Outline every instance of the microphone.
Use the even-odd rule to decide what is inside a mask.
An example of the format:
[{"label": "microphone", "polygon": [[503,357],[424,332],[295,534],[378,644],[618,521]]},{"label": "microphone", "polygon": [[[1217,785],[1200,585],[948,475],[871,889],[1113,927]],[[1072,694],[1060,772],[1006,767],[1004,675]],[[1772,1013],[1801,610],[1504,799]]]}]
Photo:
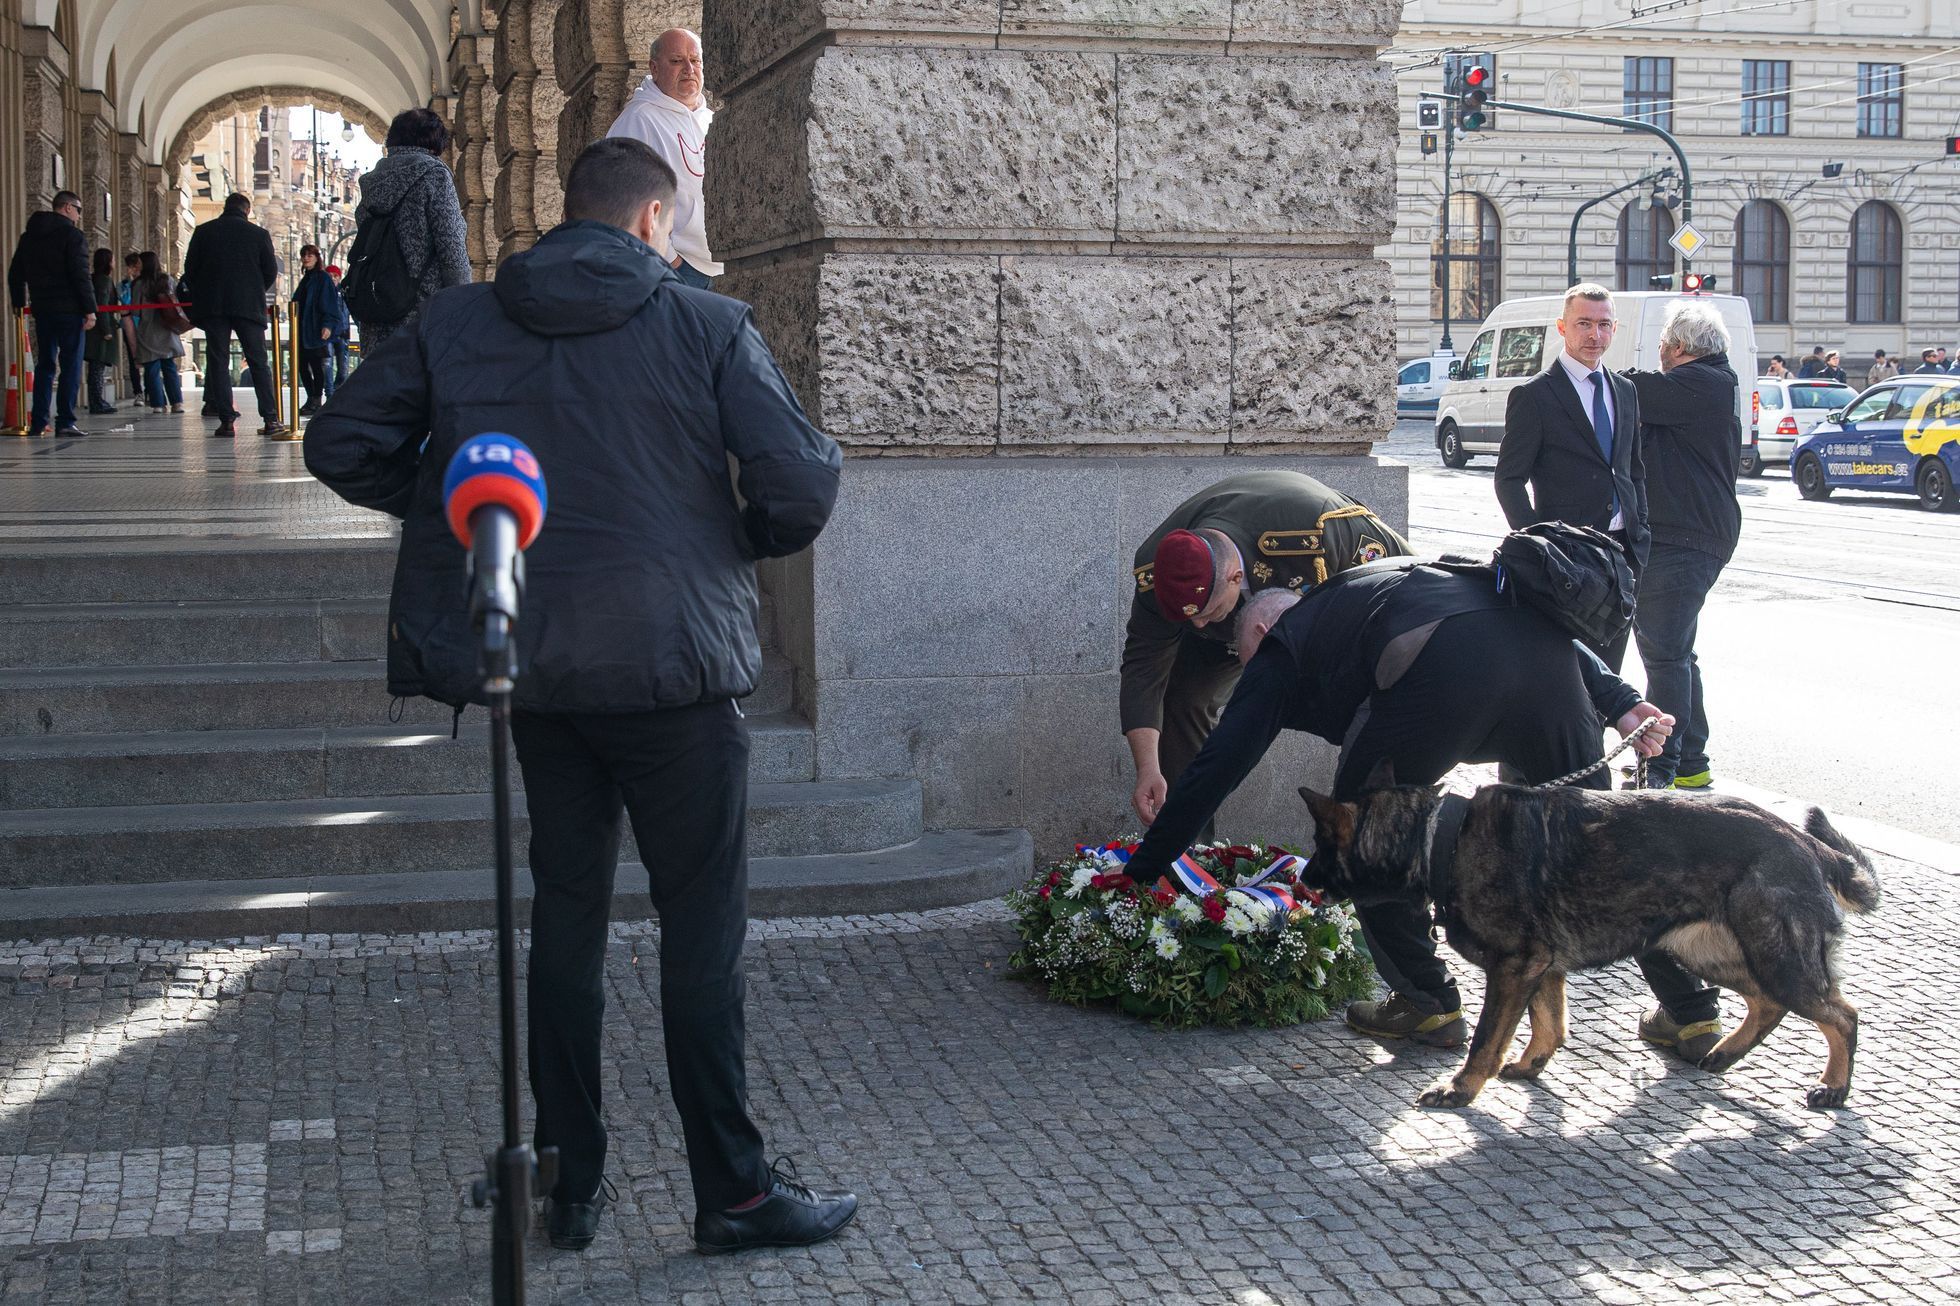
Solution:
[{"label": "microphone", "polygon": [[459,541],[469,550],[470,612],[472,623],[481,636],[480,666],[488,693],[509,693],[516,679],[515,644],[510,635],[516,621],[523,582],[521,553],[537,538],[548,507],[545,485],[536,457],[520,440],[503,433],[483,433],[462,444],[451,459],[444,478],[443,494],[447,521]]}]

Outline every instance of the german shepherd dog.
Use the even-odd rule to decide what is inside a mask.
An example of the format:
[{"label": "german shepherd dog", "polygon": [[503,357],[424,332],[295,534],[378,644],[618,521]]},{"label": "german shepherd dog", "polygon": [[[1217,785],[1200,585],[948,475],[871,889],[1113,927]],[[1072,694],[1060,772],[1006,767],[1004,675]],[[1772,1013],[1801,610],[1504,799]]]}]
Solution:
[{"label": "german shepherd dog", "polygon": [[[1509,1079],[1535,1079],[1566,1038],[1565,974],[1664,948],[1696,975],[1745,997],[1748,1017],[1699,1062],[1703,1070],[1723,1072],[1752,1050],[1791,1010],[1818,1025],[1829,1046],[1827,1065],[1806,1100],[1816,1110],[1843,1105],[1850,1087],[1858,1014],[1839,994],[1835,957],[1846,910],[1862,914],[1877,907],[1880,891],[1869,858],[1812,807],[1802,830],[1740,798],[1635,791],[1543,790],[1500,784],[1476,792],[1460,830],[1443,914],[1450,946],[1487,973],[1487,992],[1463,1069],[1419,1097],[1422,1107],[1466,1107],[1495,1072]],[[1347,804],[1302,788],[1316,826],[1316,853],[1303,879],[1331,895],[1368,899],[1429,893],[1432,834],[1442,806],[1441,788],[1387,786]],[[1530,1041],[1518,1059],[1500,1066],[1528,1006]]]}]

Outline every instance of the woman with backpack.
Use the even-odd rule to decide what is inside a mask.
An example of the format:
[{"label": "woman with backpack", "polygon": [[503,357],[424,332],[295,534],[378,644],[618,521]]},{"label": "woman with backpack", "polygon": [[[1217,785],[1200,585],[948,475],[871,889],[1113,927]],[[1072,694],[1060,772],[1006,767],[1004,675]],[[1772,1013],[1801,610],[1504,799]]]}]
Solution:
[{"label": "woman with backpack", "polygon": [[342,320],[344,311],[339,290],[327,273],[317,245],[307,244],[299,250],[304,273],[291,299],[298,309],[298,342],[300,376],[308,397],[298,413],[302,416],[312,416],[332,391],[328,362],[333,335]]},{"label": "woman with backpack", "polygon": [[424,107],[399,113],[391,124],[385,143],[387,154],[361,181],[362,197],[356,211],[356,237],[350,253],[343,288],[349,310],[360,327],[363,350],[372,350],[417,314],[423,302],[439,290],[471,281],[465,224],[452,176],[439,157],[448,146],[449,132],[439,116]]},{"label": "woman with backpack", "polygon": [[163,303],[171,307],[142,312],[136,331],[136,357],[142,369],[151,414],[184,412],[178,359],[186,353],[180,334],[191,329],[189,318],[177,304],[175,281],[162,271],[155,251],[143,251],[140,255],[140,270],[131,287],[138,303]]}]

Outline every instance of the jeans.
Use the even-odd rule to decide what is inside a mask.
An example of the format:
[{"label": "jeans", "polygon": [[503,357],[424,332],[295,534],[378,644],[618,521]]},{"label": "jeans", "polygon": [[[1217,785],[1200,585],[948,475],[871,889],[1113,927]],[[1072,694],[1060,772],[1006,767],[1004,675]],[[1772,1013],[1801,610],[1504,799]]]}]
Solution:
[{"label": "jeans", "polygon": [[349,342],[344,336],[331,341],[331,348],[334,362],[328,382],[328,393],[331,394],[333,388],[345,382],[349,368]]},{"label": "jeans", "polygon": [[240,415],[234,404],[230,352],[231,339],[235,334],[252,379],[262,424],[269,425],[279,420],[279,411],[265,345],[266,323],[246,318],[214,318],[202,323],[208,341],[205,408],[222,422],[233,421]]},{"label": "jeans", "polygon": [[[71,314],[38,315],[34,317],[36,358],[30,431],[37,435],[46,428],[51,400],[55,405],[57,431],[77,426],[75,405],[81,388],[84,335],[83,316]],[[59,373],[59,390],[56,394],[57,365]]]},{"label": "jeans", "polygon": [[607,931],[621,838],[621,812],[632,821],[660,922],[660,1005],[670,1089],[679,1114],[697,1208],[721,1211],[761,1194],[771,1186],[760,1134],[748,1115],[746,1102],[743,950],[747,921],[746,809],[749,739],[735,704],[727,700],[671,710],[601,715],[513,714],[512,731],[531,821],[530,866],[535,885],[528,987],[529,1076],[537,1108],[535,1144],[560,1149],[556,1200],[589,1201],[603,1174],[608,1137],[601,1109],[601,1048]]},{"label": "jeans", "polygon": [[167,406],[182,406],[181,379],[177,360],[173,357],[152,360],[144,364],[144,384],[150,408],[161,410]]},{"label": "jeans", "polygon": [[1724,565],[1723,560],[1696,548],[1656,543],[1642,576],[1634,627],[1636,643],[1647,672],[1646,700],[1676,717],[1676,728],[1664,745],[1663,755],[1648,762],[1649,784],[1670,783],[1677,775],[1692,775],[1709,769],[1707,750],[1709,731],[1702,681],[1695,649],[1699,614]]},{"label": "jeans", "polygon": [[683,258],[679,266],[672,269],[683,284],[694,288],[708,289],[712,287],[713,279],[697,269]]}]

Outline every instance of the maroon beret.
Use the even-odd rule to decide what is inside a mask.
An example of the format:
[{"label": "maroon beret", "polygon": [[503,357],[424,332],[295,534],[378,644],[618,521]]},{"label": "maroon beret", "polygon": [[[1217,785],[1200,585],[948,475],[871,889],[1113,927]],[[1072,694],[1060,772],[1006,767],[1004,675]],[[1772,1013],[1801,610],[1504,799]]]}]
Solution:
[{"label": "maroon beret", "polygon": [[1215,564],[1211,547],[1199,534],[1179,528],[1170,532],[1158,543],[1153,562],[1153,588],[1161,614],[1171,622],[1183,622],[1200,613],[1210,600],[1215,574]]}]

